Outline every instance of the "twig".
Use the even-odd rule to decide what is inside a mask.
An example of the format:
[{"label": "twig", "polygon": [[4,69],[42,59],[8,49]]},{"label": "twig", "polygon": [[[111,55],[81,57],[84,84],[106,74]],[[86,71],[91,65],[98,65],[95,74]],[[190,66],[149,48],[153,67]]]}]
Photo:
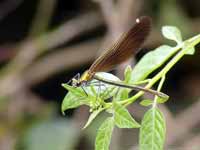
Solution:
[{"label": "twig", "polygon": [[[101,24],[101,19],[99,19],[98,14],[94,13],[91,13],[85,14],[67,22],[55,30],[46,34],[44,34],[37,38],[28,42],[20,47],[20,50],[17,56],[14,61],[14,64],[21,64],[22,69],[23,68],[32,62],[32,60],[42,53],[46,51],[56,47],[69,41],[73,38],[82,33],[92,29],[92,28],[96,27]],[[89,24],[87,23],[90,22]]]},{"label": "twig", "polygon": [[[97,13],[91,12],[78,17],[64,24],[55,30],[49,33],[42,35],[36,39],[27,42],[22,44],[20,48],[19,46],[19,51],[14,59],[2,70],[1,71],[0,76],[1,74],[0,81],[1,83],[0,88],[1,96],[5,96],[7,94],[9,95],[18,88],[25,83],[23,83],[23,79],[19,76],[22,76],[24,69],[28,67],[33,61],[35,58],[44,52],[60,45],[61,44],[65,43],[81,33],[85,32],[101,24],[102,22],[100,18]],[[12,86],[10,86],[14,83],[16,83]],[[89,24],[87,23],[90,22]]]},{"label": "twig", "polygon": [[99,6],[100,4],[101,11],[105,20],[105,22],[107,25],[109,29],[108,31],[112,30],[112,28],[110,28],[116,26],[115,24],[117,23],[117,19],[116,12],[117,11],[114,4],[113,0],[94,0],[92,1],[98,2]]},{"label": "twig", "polygon": [[29,37],[31,37],[32,38],[37,36],[46,31],[47,31],[47,28],[49,24],[49,22],[53,13],[53,11],[56,5],[57,1],[58,0],[40,0],[39,2],[38,0],[38,5],[36,14],[34,18],[33,17],[32,25],[30,29]]},{"label": "twig", "polygon": [[[24,74],[24,75],[23,79],[27,82],[26,83],[30,85],[37,84],[43,80],[59,72],[82,65],[83,65],[90,62],[94,60],[98,49],[101,43],[99,39],[91,41],[82,43],[75,46],[69,47],[62,50],[59,50],[55,53],[50,54],[40,59],[32,65],[32,67],[28,69],[27,70]],[[81,54],[85,53],[84,54],[84,55]],[[37,74],[34,73],[37,72]]]}]

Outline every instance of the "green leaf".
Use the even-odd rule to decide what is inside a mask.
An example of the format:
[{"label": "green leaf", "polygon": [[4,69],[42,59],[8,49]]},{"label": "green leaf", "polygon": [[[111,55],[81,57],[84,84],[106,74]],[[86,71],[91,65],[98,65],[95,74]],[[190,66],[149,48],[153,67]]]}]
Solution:
[{"label": "green leaf", "polygon": [[[66,109],[70,109],[78,107],[82,105],[87,105],[92,107],[94,106],[98,107],[99,103],[100,104],[97,100],[102,99],[104,100],[111,97],[115,94],[117,89],[116,86],[107,84],[100,83],[104,85],[103,86],[99,86],[99,81],[93,79],[90,86],[80,87],[73,87],[71,86],[66,84],[62,84],[63,87],[69,91],[65,97],[62,103],[61,109],[63,113]],[[102,73],[97,73],[98,76],[103,77],[104,77],[111,80],[111,79],[115,81],[119,81],[119,78],[109,73],[108,73],[100,72]],[[85,92],[83,91],[85,90]],[[87,92],[87,96],[86,94]],[[84,90],[83,89],[84,87]]]},{"label": "green leaf", "polygon": [[149,106],[153,104],[153,101],[149,99],[144,99],[146,100],[142,100],[140,103],[140,105],[145,106]]},{"label": "green leaf", "polygon": [[65,88],[69,91],[64,98],[64,99],[61,106],[61,111],[63,112],[69,109],[76,108],[82,105],[86,105],[90,106],[91,102],[91,95],[86,91],[88,95],[86,95],[82,88],[78,87],[78,88],[70,86],[66,84],[62,84],[63,87]]},{"label": "green leaf", "polygon": [[154,71],[166,62],[176,51],[173,51],[173,48],[169,46],[165,45],[164,45],[157,48],[153,51],[151,51],[143,56],[142,58],[137,64],[134,68],[132,72],[131,78],[129,82],[131,84],[133,84],[143,80],[151,73]]},{"label": "green leaf", "polygon": [[122,88],[120,88],[119,91],[118,91],[116,96],[115,96],[113,101],[121,101],[127,99],[129,95],[130,89]]},{"label": "green leaf", "polygon": [[186,53],[185,54],[189,55],[193,55],[195,53],[195,49],[194,46],[189,42],[187,40],[184,44],[184,47],[183,48],[187,49]]},{"label": "green leaf", "polygon": [[146,112],[142,121],[142,124],[140,130],[139,144],[140,150],[163,150],[165,138],[166,133],[166,129],[165,120],[163,115],[160,111],[160,110],[156,108],[152,108]]},{"label": "green leaf", "polygon": [[116,81],[120,81],[120,79],[116,76],[110,73],[103,72],[100,72],[96,73],[96,75],[102,78],[104,78],[110,80]]},{"label": "green leaf", "polygon": [[76,108],[80,106],[85,104],[86,105],[90,105],[88,98],[84,96],[85,97],[78,97],[72,93],[68,93],[64,98],[64,99],[61,106],[61,111],[63,112],[69,109]]},{"label": "green leaf", "polygon": [[[115,98],[116,101],[121,101],[128,98],[129,94],[129,93],[131,90],[132,89],[124,88],[119,88],[119,90],[118,90],[116,95]],[[127,83],[130,81],[131,77],[132,69],[130,65],[128,65],[125,70],[124,73],[124,81],[122,82]]]},{"label": "green leaf", "polygon": [[189,55],[194,55],[195,51],[195,48],[193,47],[191,47],[189,51],[188,50],[186,54]]},{"label": "green leaf", "polygon": [[111,87],[113,88],[109,87],[111,88],[107,88],[107,91],[106,89],[99,94],[100,97],[104,100],[105,100],[114,96],[117,91],[116,92],[117,88],[118,87]]},{"label": "green leaf", "polygon": [[110,117],[106,119],[102,124],[98,130],[97,136],[95,142],[95,150],[109,150],[109,146],[111,139],[112,134],[114,127],[114,121],[112,117]]},{"label": "green leaf", "polygon": [[101,112],[106,108],[100,108],[100,109],[93,111],[89,118],[87,122],[83,128],[84,129],[88,127],[97,116],[100,112]]},{"label": "green leaf", "polygon": [[70,92],[72,92],[74,95],[79,96],[86,96],[86,95],[82,89],[80,88],[73,87],[67,84],[62,84],[62,86]]},{"label": "green leaf", "polygon": [[182,38],[180,30],[176,27],[174,26],[165,26],[163,27],[162,28],[162,33],[165,38],[176,41],[178,44],[182,43]]},{"label": "green leaf", "polygon": [[128,65],[125,70],[124,73],[124,79],[125,77],[124,82],[127,83],[128,83],[129,80],[130,82],[132,69],[130,65]]},{"label": "green leaf", "polygon": [[140,126],[140,124],[135,121],[130,114],[126,108],[117,103],[113,103],[114,111],[115,111],[114,114],[114,120],[116,125],[120,128],[139,128]]},{"label": "green leaf", "polygon": [[158,96],[156,102],[161,104],[164,103],[168,100],[168,98],[166,99],[159,97]]},{"label": "green leaf", "polygon": [[[90,82],[91,84],[91,86],[93,86],[95,91],[96,91],[96,95],[92,94],[95,93],[90,91],[92,90],[90,88],[86,88],[87,93],[88,93],[96,97],[96,96],[100,97],[99,96],[103,99],[107,99],[115,95],[117,91],[117,87],[113,85],[102,83],[104,82],[99,82],[99,81],[95,79]],[[120,81],[120,79],[114,75],[110,73],[103,72],[100,72],[96,73],[96,75],[102,78],[114,81]],[[100,85],[102,86],[99,86]]]}]

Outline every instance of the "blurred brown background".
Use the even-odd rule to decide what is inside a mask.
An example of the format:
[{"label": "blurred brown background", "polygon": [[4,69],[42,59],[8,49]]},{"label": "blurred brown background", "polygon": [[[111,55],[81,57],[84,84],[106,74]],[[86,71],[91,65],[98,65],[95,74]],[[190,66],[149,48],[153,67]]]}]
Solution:
[{"label": "blurred brown background", "polygon": [[[67,82],[71,78],[78,72],[82,73],[95,59],[99,54],[122,34],[128,28],[134,24],[136,17],[143,15],[147,15],[152,17],[154,25],[150,37],[136,57],[122,65],[118,67],[115,73],[120,77],[122,77],[124,67],[131,63],[132,67],[138,59],[147,52],[162,44],[171,43],[163,39],[160,31],[162,25],[176,25],[182,32],[184,39],[200,33],[200,0],[179,0],[175,1],[171,0],[167,1],[163,0],[151,0],[147,1],[143,0],[2,0],[0,3],[0,150],[93,150],[96,131],[103,118],[103,115],[97,118],[93,124],[86,130],[81,130],[89,115],[88,108],[82,107],[75,110],[66,111],[66,116],[61,115],[60,108],[63,99],[67,91],[61,87],[61,83]],[[159,106],[165,115],[167,122],[167,126],[166,149],[179,149],[183,150],[200,149],[200,117],[198,116],[200,112],[200,49],[197,45],[195,56],[186,56],[172,69],[168,75],[163,91],[170,96],[170,100],[164,105]],[[138,130],[122,130],[116,129],[113,135],[111,146],[111,150],[124,150],[128,149],[132,150],[137,149],[138,137]],[[139,122],[145,111],[145,109],[137,104],[130,106],[130,111]]]}]

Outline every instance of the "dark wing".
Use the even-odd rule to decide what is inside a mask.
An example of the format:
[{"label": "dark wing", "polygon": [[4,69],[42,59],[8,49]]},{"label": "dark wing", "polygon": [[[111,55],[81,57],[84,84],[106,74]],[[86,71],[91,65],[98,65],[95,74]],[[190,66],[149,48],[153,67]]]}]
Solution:
[{"label": "dark wing", "polygon": [[89,69],[90,73],[93,73],[103,71],[107,71],[111,70],[117,65],[123,62],[129,58],[134,54],[136,53],[136,52],[141,46],[149,34],[151,27],[151,18],[145,16],[136,20],[136,24],[129,30],[129,32],[121,36],[121,38],[109,49],[94,62]]}]

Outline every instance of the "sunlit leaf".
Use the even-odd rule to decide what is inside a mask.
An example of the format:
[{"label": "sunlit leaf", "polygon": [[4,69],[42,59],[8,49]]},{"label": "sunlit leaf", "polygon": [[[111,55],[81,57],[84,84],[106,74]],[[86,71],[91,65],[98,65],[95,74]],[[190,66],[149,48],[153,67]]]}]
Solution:
[{"label": "sunlit leaf", "polygon": [[181,43],[182,43],[182,38],[180,30],[176,27],[174,26],[166,26],[162,27],[162,33],[165,38],[176,41],[178,44]]},{"label": "sunlit leaf", "polygon": [[165,103],[168,99],[169,98],[165,99],[160,97],[157,97],[157,103],[161,103],[159,104]]},{"label": "sunlit leaf", "polygon": [[195,49],[193,45],[190,44],[190,42],[185,42],[184,45],[183,49],[186,48],[187,50],[185,54],[189,55],[193,55],[195,53]]},{"label": "sunlit leaf", "polygon": [[148,52],[147,54],[142,57],[142,58],[137,64],[134,68],[132,72],[131,78],[129,82],[131,84],[133,84],[140,81],[144,80],[147,76],[158,68],[166,62],[175,52],[172,47],[165,45],[159,47],[153,51]]},{"label": "sunlit leaf", "polygon": [[84,129],[88,127],[97,116],[98,114],[104,110],[104,108],[99,108],[101,109],[96,110],[91,113],[87,122],[83,128]]},{"label": "sunlit leaf", "polygon": [[115,103],[113,104],[114,110],[114,120],[116,125],[120,128],[139,128],[140,126],[140,124],[135,121],[130,114],[126,108],[117,103]]},{"label": "sunlit leaf", "polygon": [[120,88],[118,92],[117,93],[117,94],[114,98],[114,100],[119,101],[121,101],[128,98],[130,90],[131,89],[124,88]]},{"label": "sunlit leaf", "polygon": [[[73,87],[69,85],[65,84],[62,84],[63,87],[69,91],[65,97],[62,103],[62,105],[61,109],[63,113],[65,110],[74,108],[78,107],[82,105],[86,105],[90,106],[91,104],[92,108],[95,104],[96,106],[99,104],[97,100],[99,98],[103,99],[104,100],[113,96],[116,92],[117,88],[116,86],[102,83],[96,80],[92,80],[92,81],[90,84],[90,85],[82,87]],[[97,73],[98,76],[111,80],[115,81],[119,81],[119,78],[109,73],[100,72],[102,73]]]},{"label": "sunlit leaf", "polygon": [[[90,83],[94,88],[94,89],[96,92],[97,96],[99,96],[103,99],[107,99],[115,95],[116,92],[118,87],[117,87],[113,85],[107,84],[99,81],[95,79],[90,82]],[[96,75],[102,78],[113,81],[120,81],[120,79],[114,75],[110,73],[103,72],[100,72],[96,73]],[[86,88],[86,90],[88,93],[92,94],[90,90],[91,89]]]},{"label": "sunlit leaf", "polygon": [[129,82],[131,78],[131,74],[132,70],[131,66],[128,65],[125,70],[124,75],[124,79],[125,77],[124,82],[127,83]]},{"label": "sunlit leaf", "polygon": [[188,50],[186,54],[190,55],[194,55],[195,51],[195,48],[193,47],[191,47],[189,51]]},{"label": "sunlit leaf", "polygon": [[87,97],[83,96],[85,97],[79,97],[75,95],[72,93],[68,93],[64,98],[64,100],[63,100],[61,108],[62,112],[66,111],[66,110],[78,107],[85,104],[86,105],[90,105],[90,103]]},{"label": "sunlit leaf", "polygon": [[103,122],[98,130],[96,139],[95,144],[95,150],[109,150],[109,146],[111,139],[112,134],[114,126],[114,119],[111,117],[108,118]]},{"label": "sunlit leaf", "polygon": [[[128,98],[129,94],[129,93],[131,90],[132,89],[124,88],[119,88],[119,89],[115,98],[115,100],[119,101],[120,99],[120,101]],[[130,81],[131,77],[132,70],[131,66],[127,66],[124,73],[124,82],[127,83]]]},{"label": "sunlit leaf", "polygon": [[90,105],[90,99],[89,95],[85,95],[87,94],[79,87],[77,88],[67,85],[68,84],[62,84],[62,86],[68,90],[68,92],[64,98],[62,104],[61,108],[62,112],[66,111],[66,110],[78,107],[82,105]]},{"label": "sunlit leaf", "polygon": [[149,106],[153,104],[153,101],[149,99],[144,99],[146,100],[142,100],[140,103],[140,105],[145,106]]},{"label": "sunlit leaf", "polygon": [[71,86],[67,84],[62,84],[62,86],[70,92],[71,92],[75,95],[78,96],[82,96],[80,97],[85,96],[86,96],[83,90],[84,89],[78,88],[76,88]]},{"label": "sunlit leaf", "polygon": [[165,120],[163,115],[160,111],[160,110],[156,108],[152,108],[146,112],[142,121],[141,127],[140,130],[139,144],[140,150],[163,150],[165,138],[166,130]]}]

